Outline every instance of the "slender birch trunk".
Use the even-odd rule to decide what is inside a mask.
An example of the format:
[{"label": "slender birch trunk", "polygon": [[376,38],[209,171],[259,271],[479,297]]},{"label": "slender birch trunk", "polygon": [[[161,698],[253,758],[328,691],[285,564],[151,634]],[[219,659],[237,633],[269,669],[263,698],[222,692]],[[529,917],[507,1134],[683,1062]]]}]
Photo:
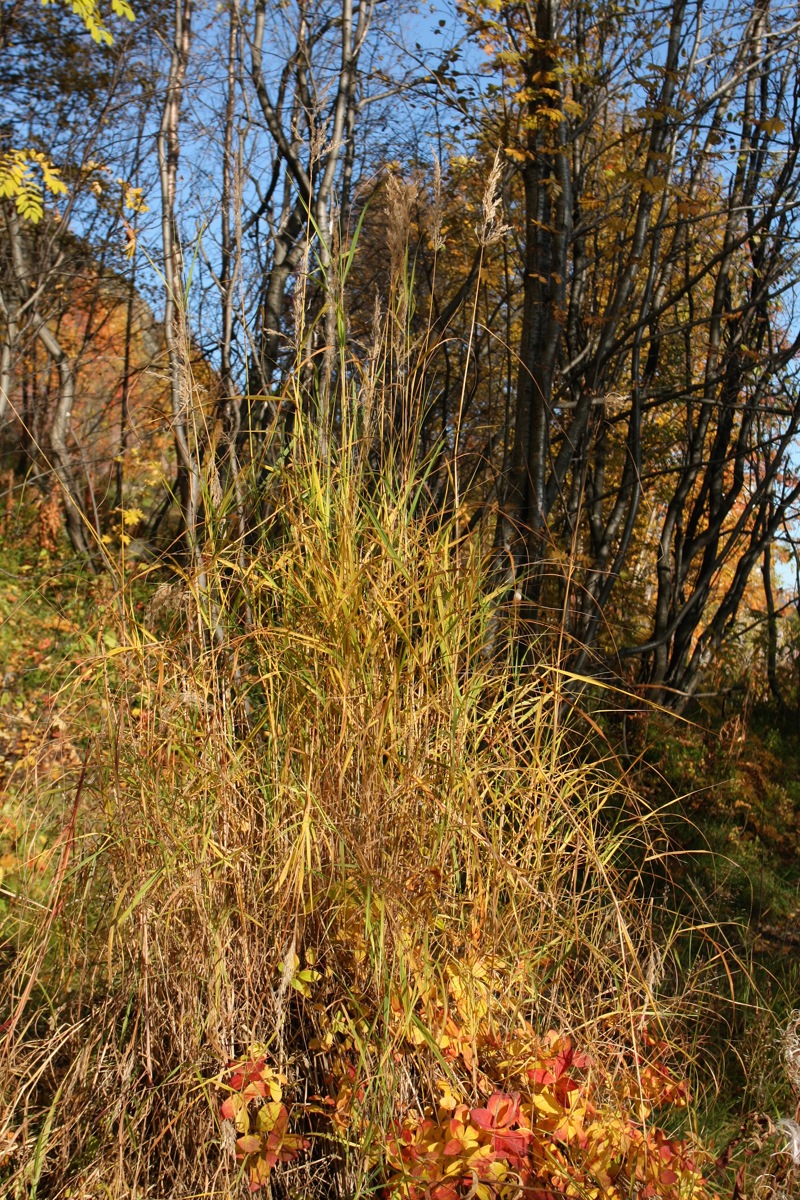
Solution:
[{"label": "slender birch trunk", "polygon": [[176,450],[178,487],[186,550],[190,561],[197,558],[197,528],[201,495],[199,466],[193,422],[191,384],[189,370],[185,306],[183,294],[183,258],[175,212],[176,188],[180,148],[179,139],[180,108],[191,45],[191,22],[194,0],[176,0],[167,88],[157,141],[162,213],[162,243],[164,263],[165,303],[164,323],[168,360],[173,436]]},{"label": "slender birch trunk", "polygon": [[14,375],[14,366],[18,337],[18,327],[16,317],[16,308],[12,303],[11,307],[0,291],[0,313],[5,323],[2,345],[0,349],[0,425],[4,421],[9,407]]}]

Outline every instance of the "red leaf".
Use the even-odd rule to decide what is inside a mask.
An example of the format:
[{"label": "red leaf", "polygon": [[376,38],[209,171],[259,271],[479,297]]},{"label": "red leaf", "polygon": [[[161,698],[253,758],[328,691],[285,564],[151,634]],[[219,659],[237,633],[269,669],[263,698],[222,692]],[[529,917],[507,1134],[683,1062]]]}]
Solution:
[{"label": "red leaf", "polygon": [[558,1080],[570,1066],[573,1059],[573,1052],[571,1044],[567,1043],[564,1050],[556,1056],[554,1064],[554,1074]]},{"label": "red leaf", "polygon": [[455,1185],[447,1182],[438,1185],[431,1190],[431,1194],[432,1200],[459,1200],[459,1194]]},{"label": "red leaf", "polygon": [[531,1068],[527,1073],[534,1083],[538,1085],[549,1085],[555,1082],[555,1077],[549,1069],[543,1068]]},{"label": "red leaf", "polygon": [[473,1109],[470,1115],[472,1123],[485,1130],[494,1130],[508,1128],[519,1119],[519,1101],[517,1096],[512,1096],[502,1092],[496,1091],[488,1100],[486,1108],[480,1109]]},{"label": "red leaf", "polygon": [[509,1133],[497,1133],[494,1138],[494,1148],[499,1155],[512,1159],[522,1159],[527,1152],[528,1142],[532,1135],[529,1131],[516,1131]]},{"label": "red leaf", "polygon": [[253,1095],[257,1094],[262,1096],[266,1095],[266,1085],[263,1081],[262,1073],[265,1066],[265,1060],[262,1059],[256,1062],[240,1063],[232,1063],[228,1066],[237,1068],[231,1078],[230,1085],[233,1090],[240,1091],[244,1085],[249,1084],[255,1088]]},{"label": "red leaf", "polygon": [[244,1135],[237,1139],[236,1145],[238,1154],[242,1156],[257,1153],[262,1149],[262,1140],[258,1135],[252,1134]]}]

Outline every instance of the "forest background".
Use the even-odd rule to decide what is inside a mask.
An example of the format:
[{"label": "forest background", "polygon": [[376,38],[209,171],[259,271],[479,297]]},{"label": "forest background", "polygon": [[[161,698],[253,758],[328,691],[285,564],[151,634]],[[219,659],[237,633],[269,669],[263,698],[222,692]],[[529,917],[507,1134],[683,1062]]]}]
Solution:
[{"label": "forest background", "polygon": [[13,1197],[380,1196],[405,1200],[579,1197],[786,1197],[800,1188],[800,1019],[797,970],[800,819],[798,208],[800,201],[800,20],[792,4],[472,0],[429,6],[376,1],[4,0],[0,12],[0,452],[2,456],[0,906],[0,1180]]}]

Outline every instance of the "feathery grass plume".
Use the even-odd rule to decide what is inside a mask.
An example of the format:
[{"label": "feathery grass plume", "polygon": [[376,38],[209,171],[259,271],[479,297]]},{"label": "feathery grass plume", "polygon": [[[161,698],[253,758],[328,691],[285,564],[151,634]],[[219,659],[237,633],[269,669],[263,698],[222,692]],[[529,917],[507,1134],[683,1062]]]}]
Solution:
[{"label": "feathery grass plume", "polygon": [[782,1046],[783,1056],[787,1077],[796,1095],[800,1101],[800,1010],[795,1009],[791,1013],[782,1037]]},{"label": "feathery grass plume", "polygon": [[788,1154],[795,1166],[800,1166],[800,1124],[795,1120],[784,1118],[776,1122],[776,1129],[785,1139],[785,1143],[781,1149],[781,1153]]},{"label": "feathery grass plume", "polygon": [[434,154],[432,201],[427,217],[428,234],[432,250],[437,253],[445,248],[446,244],[442,231],[445,211],[445,205],[443,195],[441,164],[438,156]]},{"label": "feathery grass plume", "polygon": [[392,171],[387,177],[385,184],[385,204],[386,238],[390,264],[390,277],[393,282],[397,281],[403,272],[409,240],[420,198],[420,185],[417,179],[405,180]]},{"label": "feathery grass plume", "polygon": [[476,230],[480,244],[487,247],[501,240],[510,230],[510,226],[503,224],[500,219],[503,203],[501,187],[504,166],[499,149],[495,155],[494,161],[486,183],[481,203],[481,221]]}]

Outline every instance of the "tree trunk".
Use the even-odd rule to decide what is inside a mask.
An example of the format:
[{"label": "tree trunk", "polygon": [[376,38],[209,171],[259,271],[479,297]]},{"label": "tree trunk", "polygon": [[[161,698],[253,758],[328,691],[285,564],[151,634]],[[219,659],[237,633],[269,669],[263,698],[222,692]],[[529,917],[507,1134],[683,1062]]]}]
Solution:
[{"label": "tree trunk", "polygon": [[175,209],[177,175],[179,158],[179,127],[182,92],[190,53],[193,0],[175,0],[173,38],[170,50],[170,65],[165,99],[157,141],[162,211],[162,243],[164,263],[165,299],[164,324],[168,358],[173,435],[176,452],[178,486],[186,551],[190,562],[197,559],[197,528],[201,496],[200,471],[196,448],[197,432],[194,426],[193,400],[183,283],[183,259]]},{"label": "tree trunk", "polygon": [[[69,446],[70,426],[75,397],[75,378],[72,363],[57,338],[34,304],[31,309],[30,324],[35,335],[45,350],[58,374],[58,397],[49,431],[50,450],[53,470],[64,494],[67,532],[74,550],[93,570],[89,532],[90,527],[80,500],[80,493],[73,469]],[[23,296],[28,289],[32,277],[16,212],[9,206],[5,214],[18,293]]]}]

